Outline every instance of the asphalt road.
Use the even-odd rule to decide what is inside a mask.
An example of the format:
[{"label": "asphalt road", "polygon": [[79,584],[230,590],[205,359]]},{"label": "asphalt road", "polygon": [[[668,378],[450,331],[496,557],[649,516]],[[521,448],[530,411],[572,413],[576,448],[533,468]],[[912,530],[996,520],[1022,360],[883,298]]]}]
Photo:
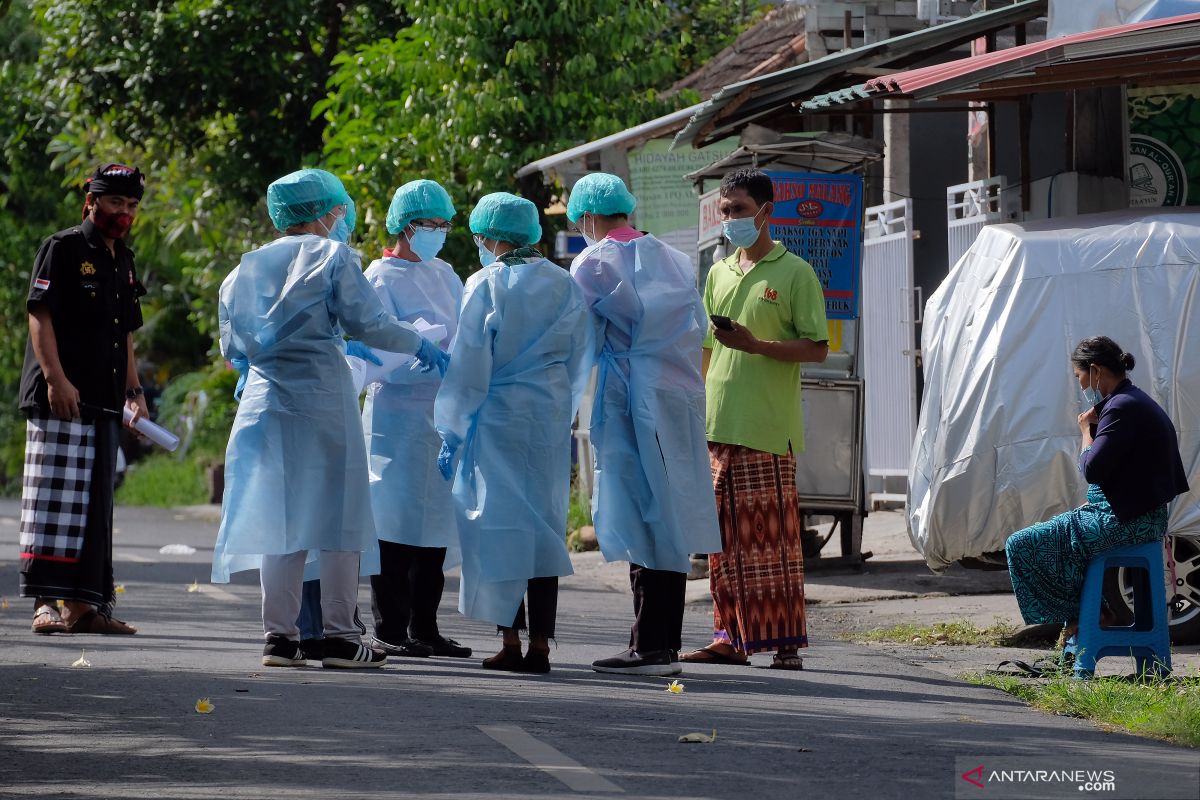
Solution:
[{"label": "asphalt road", "polygon": [[[475,659],[392,660],[382,671],[262,668],[257,585],[248,579],[221,588],[207,585],[209,547],[216,536],[213,521],[155,509],[117,509],[116,578],[125,588],[117,614],[141,629],[135,637],[35,636],[28,631],[32,602],[17,598],[17,503],[0,500],[0,593],[8,602],[0,612],[0,797],[141,798],[508,798],[605,797],[657,798],[828,797],[912,798],[1033,796],[976,789],[959,776],[977,764],[1054,762],[1061,768],[1105,767],[1116,771],[1116,790],[1092,794],[1064,784],[1054,797],[1196,798],[1197,752],[1101,729],[1079,720],[1042,714],[1002,693],[965,684],[882,652],[833,640],[816,626],[803,673],[771,671],[761,655],[755,667],[690,667],[682,677],[683,693],[668,693],[666,679],[599,675],[586,665],[624,646],[630,611],[628,595],[587,577],[565,579],[560,599],[559,634],[549,676],[486,673],[477,661],[499,646],[489,626],[464,619],[455,612],[457,581],[450,579],[443,608],[442,632],[476,648]],[[686,643],[703,645],[711,622],[706,606],[697,603],[687,610]],[[712,744],[679,744],[679,735],[717,730]],[[158,548],[175,542],[198,548],[193,556],[163,556]],[[215,710],[204,716],[193,710],[198,698],[209,698]],[[82,654],[92,666],[71,667]],[[369,608],[365,586],[359,604]]]}]

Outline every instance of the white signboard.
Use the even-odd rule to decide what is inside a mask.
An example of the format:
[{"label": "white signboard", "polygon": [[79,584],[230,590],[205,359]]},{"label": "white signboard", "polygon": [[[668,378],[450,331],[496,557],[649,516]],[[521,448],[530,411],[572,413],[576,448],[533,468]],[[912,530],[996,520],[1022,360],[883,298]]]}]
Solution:
[{"label": "white signboard", "polygon": [[720,189],[715,189],[700,196],[699,201],[698,244],[701,250],[719,243],[723,235],[719,209]]}]

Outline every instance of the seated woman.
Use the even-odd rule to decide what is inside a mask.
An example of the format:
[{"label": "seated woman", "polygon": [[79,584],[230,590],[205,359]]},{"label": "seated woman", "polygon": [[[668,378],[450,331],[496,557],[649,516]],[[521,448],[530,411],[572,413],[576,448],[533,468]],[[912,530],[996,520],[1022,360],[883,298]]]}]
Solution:
[{"label": "seated woman", "polygon": [[1024,620],[1029,624],[1063,624],[1068,639],[1077,631],[1081,593],[1088,563],[1100,553],[1114,548],[1161,540],[1167,533],[1168,501],[1189,489],[1179,452],[1176,430],[1164,410],[1125,376],[1134,366],[1134,358],[1106,336],[1087,338],[1077,345],[1070,360],[1089,408],[1077,417],[1083,441],[1078,466],[1088,485],[1086,504],[1015,533],[1007,540],[1006,551],[1012,585]]}]

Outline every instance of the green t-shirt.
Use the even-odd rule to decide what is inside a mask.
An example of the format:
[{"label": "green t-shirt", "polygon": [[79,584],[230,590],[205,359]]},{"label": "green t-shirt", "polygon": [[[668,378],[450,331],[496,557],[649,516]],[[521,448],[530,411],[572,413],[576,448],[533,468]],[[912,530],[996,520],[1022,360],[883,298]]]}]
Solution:
[{"label": "green t-shirt", "polygon": [[[801,402],[801,364],[784,362],[728,348],[717,342],[710,331],[703,346],[713,348],[706,380],[706,425],[708,441],[739,445],[781,456],[791,447],[796,454],[805,449]],[[774,249],[745,274],[739,266],[740,250],[713,265],[705,283],[704,302],[708,314],[728,316],[750,330],[759,339],[777,341],[804,339],[820,342],[829,340],[822,287],[811,266],[777,242]]]}]

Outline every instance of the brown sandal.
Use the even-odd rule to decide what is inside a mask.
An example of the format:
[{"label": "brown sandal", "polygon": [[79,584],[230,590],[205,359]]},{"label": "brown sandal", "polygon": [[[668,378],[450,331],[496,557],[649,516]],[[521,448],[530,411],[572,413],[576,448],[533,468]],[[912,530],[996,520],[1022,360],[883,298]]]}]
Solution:
[{"label": "brown sandal", "polygon": [[745,666],[749,664],[749,658],[744,656],[740,658],[734,656],[730,656],[713,649],[709,646],[684,654],[679,657],[680,662],[699,664],[711,664]]},{"label": "brown sandal", "polygon": [[769,668],[796,671],[803,670],[803,660],[798,654],[794,653],[777,653],[772,659]]},{"label": "brown sandal", "polygon": [[95,610],[90,610],[66,626],[66,632],[73,634],[97,634],[120,635],[131,635],[137,633],[136,629],[124,622],[107,615],[102,614]]},{"label": "brown sandal", "polygon": [[68,632],[68,626],[62,619],[57,609],[52,606],[44,604],[36,608],[31,628],[32,633],[44,634],[63,633]]}]

